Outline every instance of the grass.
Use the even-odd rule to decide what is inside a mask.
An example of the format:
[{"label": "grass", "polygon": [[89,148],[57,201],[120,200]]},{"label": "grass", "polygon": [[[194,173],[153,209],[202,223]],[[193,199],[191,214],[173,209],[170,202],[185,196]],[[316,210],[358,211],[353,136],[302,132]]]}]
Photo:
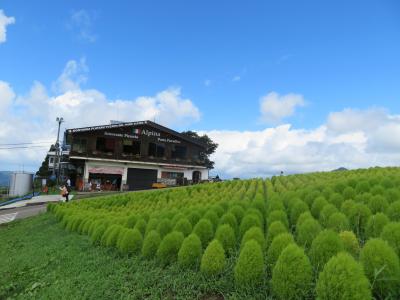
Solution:
[{"label": "grass", "polygon": [[0,252],[2,256],[0,260],[0,299],[14,298],[21,299],[209,299],[268,299],[268,292],[264,290],[254,291],[249,294],[236,291],[233,284],[233,262],[235,258],[231,259],[224,274],[214,278],[206,278],[199,273],[180,269],[176,264],[165,268],[159,267],[155,260],[147,261],[139,257],[130,257],[119,254],[116,249],[107,248],[91,245],[87,236],[67,232],[61,227],[52,214],[45,214],[0,226]]}]

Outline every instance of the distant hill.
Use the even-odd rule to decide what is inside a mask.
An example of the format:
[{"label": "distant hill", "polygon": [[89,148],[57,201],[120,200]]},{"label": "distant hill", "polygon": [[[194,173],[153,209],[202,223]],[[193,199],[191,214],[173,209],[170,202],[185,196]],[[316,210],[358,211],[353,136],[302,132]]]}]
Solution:
[{"label": "distant hill", "polygon": [[348,169],[343,167],[341,167],[332,171],[335,172],[337,172],[340,171],[338,172],[343,171],[348,171]]},{"label": "distant hill", "polygon": [[8,186],[9,182],[9,178],[11,173],[11,171],[0,171],[0,186]]}]

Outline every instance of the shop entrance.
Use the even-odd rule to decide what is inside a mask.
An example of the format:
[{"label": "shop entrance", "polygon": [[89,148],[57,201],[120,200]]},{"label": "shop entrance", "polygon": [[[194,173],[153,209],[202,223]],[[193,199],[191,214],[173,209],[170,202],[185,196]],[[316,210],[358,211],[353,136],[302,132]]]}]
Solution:
[{"label": "shop entrance", "polygon": [[157,170],[151,169],[144,169],[130,168],[128,169],[127,178],[127,183],[129,187],[129,190],[134,190],[151,189],[153,183],[157,183]]}]

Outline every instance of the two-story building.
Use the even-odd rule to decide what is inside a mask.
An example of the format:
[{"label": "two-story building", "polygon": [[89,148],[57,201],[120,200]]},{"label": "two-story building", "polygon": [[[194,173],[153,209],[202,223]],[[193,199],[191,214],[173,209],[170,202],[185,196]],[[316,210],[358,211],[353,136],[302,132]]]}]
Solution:
[{"label": "two-story building", "polygon": [[153,183],[163,183],[167,185],[178,185],[196,183],[208,179],[208,170],[204,163],[203,154],[207,146],[197,140],[150,121],[140,121],[79,128],[67,129],[65,133],[65,142],[69,147],[69,176],[78,189],[127,190],[150,189]]}]

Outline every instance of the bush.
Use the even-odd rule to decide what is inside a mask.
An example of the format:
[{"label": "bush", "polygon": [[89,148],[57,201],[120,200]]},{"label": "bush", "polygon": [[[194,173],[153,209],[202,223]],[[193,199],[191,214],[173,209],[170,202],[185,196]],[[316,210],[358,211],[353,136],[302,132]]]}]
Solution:
[{"label": "bush", "polygon": [[218,227],[218,228],[215,235],[215,238],[220,241],[226,253],[230,254],[234,252],[236,243],[236,237],[234,231],[229,224],[223,224]]},{"label": "bush", "polygon": [[264,258],[263,252],[258,242],[254,240],[248,240],[244,245],[240,253],[234,269],[234,273],[235,283],[238,289],[254,289],[262,285],[263,281],[264,273]]},{"label": "bush", "polygon": [[172,226],[173,228],[172,221],[169,219],[162,219],[159,223],[157,227],[157,231],[158,231],[161,237],[162,238],[170,232],[172,231]]},{"label": "bush", "polygon": [[397,222],[400,221],[400,200],[398,201],[394,201],[396,202],[391,203],[388,209],[387,215],[391,221]]},{"label": "bush", "polygon": [[228,212],[233,214],[234,215],[236,219],[238,224],[241,223],[243,216],[244,218],[245,213],[244,209],[240,206],[239,205],[235,205],[231,207]]},{"label": "bush", "polygon": [[145,234],[146,230],[146,222],[143,218],[139,218],[136,223],[134,227],[134,229],[140,230],[138,231],[143,235]]},{"label": "bush", "polygon": [[349,218],[351,226],[352,226],[353,230],[359,238],[364,238],[366,225],[370,216],[371,216],[371,212],[369,208],[366,205],[358,203],[359,204],[355,204],[353,208],[351,209]]},{"label": "bush", "polygon": [[133,215],[129,215],[126,222],[126,227],[130,228],[134,228],[135,225],[138,219],[138,217],[136,215],[132,214]]},{"label": "bush", "polygon": [[143,239],[141,234],[138,230],[132,229],[126,229],[121,234],[119,238],[118,244],[118,248],[122,253],[131,254],[138,254],[140,251],[142,247]]},{"label": "bush", "polygon": [[400,258],[400,222],[391,222],[384,226],[383,231],[382,229],[381,237],[382,239],[387,241],[389,244],[395,251]]},{"label": "bush", "polygon": [[202,253],[202,247],[201,242],[197,235],[195,234],[190,234],[189,236],[185,238],[178,253],[178,264],[183,268],[197,268],[200,262]]},{"label": "bush", "polygon": [[369,217],[365,231],[366,238],[370,238],[379,237],[385,225],[389,223],[390,221],[388,217],[384,214],[382,213],[378,213]]},{"label": "bush", "polygon": [[331,215],[328,220],[326,228],[331,229],[337,232],[345,231],[350,229],[350,224],[348,219],[345,214],[338,212],[336,212]]},{"label": "bush", "polygon": [[299,217],[296,224],[296,228],[297,228],[305,221],[309,219],[314,219],[313,217],[309,211],[302,213]]},{"label": "bush", "polygon": [[314,201],[311,207],[311,214],[312,214],[314,218],[318,219],[321,211],[325,205],[329,204],[323,196],[318,196]]},{"label": "bush", "polygon": [[159,234],[156,230],[151,230],[146,236],[143,242],[143,245],[141,251],[142,256],[148,259],[155,257],[156,254],[161,242],[161,238]]},{"label": "bush", "polygon": [[187,217],[190,222],[192,226],[195,226],[201,218],[201,215],[196,211],[192,211]]},{"label": "bush", "polygon": [[338,209],[332,204],[326,204],[321,211],[319,218],[319,220],[321,224],[323,227],[327,227],[328,221],[330,216],[333,214],[338,212]]},{"label": "bush", "polygon": [[365,245],[361,251],[360,256],[360,261],[364,267],[365,273],[371,283],[374,295],[378,298],[382,299],[389,298],[393,299],[397,298],[396,295],[399,296],[400,270],[399,260],[396,254],[390,246],[384,241],[380,239],[370,239]]},{"label": "bush", "polygon": [[312,264],[317,272],[321,271],[326,263],[331,257],[344,250],[344,245],[338,234],[331,230],[324,230],[318,234],[316,238],[312,242],[309,254],[310,259]]},{"label": "bush", "polygon": [[289,233],[282,233],[275,237],[267,251],[266,260],[267,270],[270,276],[271,274],[272,276],[272,271],[282,251],[290,244],[295,243],[294,240],[293,236]]},{"label": "bush", "polygon": [[279,221],[275,221],[269,226],[266,238],[266,247],[267,249],[272,242],[275,237],[282,233],[284,233],[288,232],[287,228]]},{"label": "bush", "polygon": [[343,196],[339,193],[332,193],[329,199],[329,203],[330,203],[336,206],[336,208],[340,209],[342,204],[343,204],[344,200]]},{"label": "bush", "polygon": [[213,226],[209,220],[207,219],[200,219],[200,220],[196,225],[193,230],[193,234],[194,233],[200,238],[203,248],[206,247],[213,237],[214,232],[213,231]]},{"label": "bush", "polygon": [[310,219],[305,220],[300,226],[296,228],[296,240],[298,244],[299,245],[307,249],[311,246],[312,242],[315,238],[321,231],[322,229],[319,223],[319,222],[312,218],[308,218]]},{"label": "bush", "polygon": [[206,214],[202,217],[205,219],[211,220],[209,221],[211,222],[213,226],[213,230],[218,226],[219,218],[217,214],[213,211],[212,210],[208,210]]},{"label": "bush", "polygon": [[352,231],[343,231],[339,233],[339,236],[342,241],[344,248],[344,250],[351,254],[353,257],[358,258],[359,252],[360,252],[360,248],[359,243],[356,236],[355,235]]},{"label": "bush", "polygon": [[226,260],[224,250],[221,244],[218,240],[213,240],[207,247],[202,257],[201,262],[200,269],[203,274],[207,276],[212,276],[220,274],[225,269]]},{"label": "bush", "polygon": [[307,211],[309,211],[308,207],[306,203],[300,200],[297,200],[293,206],[290,211],[290,219],[292,226],[296,226],[295,225],[298,219],[301,214]]},{"label": "bush", "polygon": [[157,218],[151,217],[153,218],[150,218],[146,226],[145,235],[146,236],[149,232],[153,230],[157,230],[158,225],[159,223],[159,219]]},{"label": "bush", "polygon": [[343,202],[341,206],[340,211],[346,215],[348,217],[350,217],[351,210],[353,209],[356,204],[353,200],[347,200]]},{"label": "bush", "polygon": [[265,240],[263,232],[259,227],[253,227],[246,231],[246,232],[242,239],[241,244],[241,249],[245,244],[246,242],[253,239],[254,240],[259,243],[260,246],[263,251],[264,251],[265,247]]},{"label": "bush", "polygon": [[96,226],[92,232],[90,236],[90,239],[93,244],[96,244],[100,242],[101,238],[106,230],[106,229],[105,225],[101,225],[103,224]]},{"label": "bush", "polygon": [[228,212],[229,213],[224,214],[221,218],[219,222],[220,225],[224,224],[228,224],[234,231],[236,234],[238,231],[238,223],[236,218],[232,213]]},{"label": "bush", "polygon": [[271,283],[273,294],[279,299],[291,300],[292,299],[307,299],[311,295],[312,277],[312,268],[310,262],[303,249],[294,244],[290,244],[283,250],[278,259],[273,270]]},{"label": "bush", "polygon": [[112,246],[116,246],[117,241],[119,237],[119,234],[122,228],[120,225],[110,225],[104,233],[101,239],[101,245],[110,247]]},{"label": "bush", "polygon": [[288,229],[289,227],[289,223],[286,212],[282,210],[275,210],[270,213],[267,218],[267,223],[270,224],[276,221],[279,221],[283,223]]},{"label": "bush", "polygon": [[328,300],[332,299],[339,300],[345,300],[349,299],[356,300],[360,300],[371,299],[371,293],[369,283],[364,274],[362,267],[348,254],[342,252],[333,257],[329,260],[320,274],[317,283],[316,292],[318,300]]},{"label": "bush", "polygon": [[244,237],[243,236],[247,231],[249,229],[254,226],[258,226],[258,227],[262,228],[262,225],[259,219],[259,217],[253,214],[246,214],[243,218],[241,224],[240,223],[239,234],[240,238]]},{"label": "bush", "polygon": [[180,218],[176,223],[173,230],[176,231],[182,232],[185,235],[183,236],[188,236],[192,231],[192,226],[188,219],[184,218]]},{"label": "bush", "polygon": [[374,197],[373,195],[369,201],[368,205],[372,213],[375,214],[379,212],[384,213],[386,213],[388,209],[389,205],[388,200],[387,202],[386,198],[381,195],[375,195]]},{"label": "bush", "polygon": [[178,252],[184,239],[183,233],[174,231],[165,236],[162,240],[158,249],[157,253],[157,257],[162,265],[164,266],[176,261]]},{"label": "bush", "polygon": [[343,191],[343,193],[342,193],[345,200],[351,199],[355,199],[354,198],[356,194],[355,190],[351,187],[347,186],[349,187],[346,187]]}]

